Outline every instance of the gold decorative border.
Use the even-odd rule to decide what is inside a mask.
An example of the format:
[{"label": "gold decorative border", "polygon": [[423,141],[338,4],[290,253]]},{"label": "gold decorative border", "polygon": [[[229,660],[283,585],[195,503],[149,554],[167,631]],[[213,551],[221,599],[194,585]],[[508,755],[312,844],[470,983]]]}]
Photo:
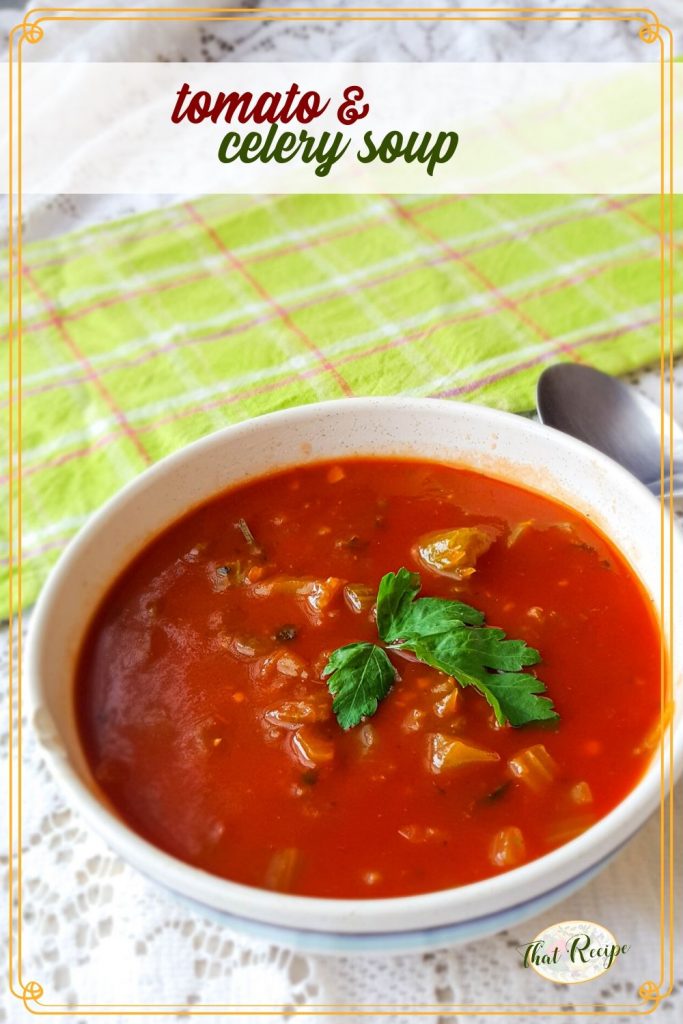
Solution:
[{"label": "gold decorative border", "polygon": [[[22,663],[21,557],[22,557],[22,47],[41,42],[48,22],[144,21],[560,21],[632,22],[645,44],[660,43],[660,477],[673,473],[673,415],[669,435],[670,462],[665,466],[665,375],[669,372],[669,408],[673,414],[673,34],[651,8],[298,8],[258,7],[256,10],[229,7],[38,8],[27,10],[23,22],[12,29],[9,41],[9,989],[31,1014],[272,1016],[282,1004],[66,1004],[43,1002],[44,986],[22,978]],[[639,1016],[653,1013],[674,987],[674,797],[672,784],[666,792],[665,770],[673,777],[672,666],[663,643],[661,653],[661,708],[664,723],[660,747],[660,981],[646,980],[637,989],[641,1002],[605,1004],[597,1011],[595,1002],[577,1005],[570,1012],[549,1004],[401,1004],[401,1013],[416,1016],[470,1015],[508,1016],[523,1012],[528,1016],[620,1016],[631,1010]],[[673,642],[673,498],[670,496],[668,532],[666,527],[666,499],[660,498],[661,606],[669,627],[669,641]],[[297,1016],[390,1016],[399,1009],[396,1004],[309,1004],[297,1007]],[[668,579],[665,572],[665,551],[669,552]],[[16,643],[16,681],[12,663]]]}]

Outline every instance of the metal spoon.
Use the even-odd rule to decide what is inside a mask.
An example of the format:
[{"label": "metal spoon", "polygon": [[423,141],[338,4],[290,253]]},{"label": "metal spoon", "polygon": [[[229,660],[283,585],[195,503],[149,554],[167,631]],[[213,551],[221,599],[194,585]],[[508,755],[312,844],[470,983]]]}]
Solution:
[{"label": "metal spoon", "polygon": [[[661,488],[660,457],[661,415],[657,406],[617,379],[585,365],[562,363],[548,367],[541,375],[537,385],[537,410],[541,422],[576,437],[606,454],[626,468],[659,497]],[[683,496],[683,430],[673,421],[673,462],[670,476],[669,445],[671,419],[664,414],[664,495]]]}]

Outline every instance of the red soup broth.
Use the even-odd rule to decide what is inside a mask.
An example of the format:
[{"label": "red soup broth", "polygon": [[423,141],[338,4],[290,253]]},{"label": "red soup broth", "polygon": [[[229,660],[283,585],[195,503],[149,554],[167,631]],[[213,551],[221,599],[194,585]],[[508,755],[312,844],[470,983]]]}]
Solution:
[{"label": "red soup broth", "polygon": [[[197,508],[152,540],[112,585],[89,626],[76,672],[76,705],[81,737],[94,777],[122,818],[143,837],[184,861],[236,882],[309,896],[344,898],[400,896],[464,885],[531,861],[579,835],[618,804],[642,776],[658,738],[660,634],[650,601],[622,556],[586,518],[544,496],[472,471],[434,463],[361,458],[289,469],[232,489]],[[400,676],[373,716],[345,732],[337,722],[322,670],[331,651],[350,642],[377,640],[373,601],[381,576],[404,566],[421,574],[422,595],[462,600],[485,613],[487,623],[539,650],[542,661],[531,670],[545,683],[560,720],[521,726],[499,725],[484,697],[435,669],[391,655]],[[429,532],[483,525],[496,539],[460,581],[426,569],[416,558],[416,543]],[[455,738],[494,755],[496,759],[438,769],[433,745]]]}]

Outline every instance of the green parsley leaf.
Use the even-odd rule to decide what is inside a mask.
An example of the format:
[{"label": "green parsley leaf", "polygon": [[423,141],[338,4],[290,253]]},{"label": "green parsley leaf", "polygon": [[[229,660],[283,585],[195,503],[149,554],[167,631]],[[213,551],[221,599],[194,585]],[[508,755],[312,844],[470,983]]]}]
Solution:
[{"label": "green parsley leaf", "polygon": [[443,633],[424,637],[402,645],[412,650],[421,661],[452,676],[463,686],[472,685],[484,696],[493,709],[499,723],[519,726],[534,721],[558,719],[550,698],[538,696],[547,689],[542,681],[533,676],[519,671],[524,666],[537,663],[540,659],[539,653],[522,642],[505,640],[503,631],[496,629],[459,627]]},{"label": "green parsley leaf", "polygon": [[487,674],[485,685],[481,684],[477,687],[494,710],[497,720],[501,722],[507,721],[513,726],[520,726],[535,721],[548,721],[560,719],[550,698],[537,695],[544,693],[546,689],[544,682],[527,673],[500,672]]},{"label": "green parsley leaf", "polygon": [[[463,627],[462,623],[453,623],[449,628],[448,623],[440,633],[434,632],[415,639],[416,644],[421,642],[432,646],[433,650],[438,650],[441,658],[445,662],[478,664],[487,669],[502,671],[518,671],[527,666],[537,664],[541,659],[538,651],[529,647],[521,640],[507,640],[503,630],[495,628],[485,627],[470,629]],[[407,644],[411,645],[413,641],[409,640]],[[448,668],[449,674],[453,674]]]},{"label": "green parsley leaf", "polygon": [[400,639],[399,627],[408,608],[421,587],[420,576],[416,573],[412,573],[402,567],[396,574],[388,573],[382,579],[379,586],[377,596],[376,618],[379,635],[386,642],[391,642]]},{"label": "green parsley leaf", "polygon": [[449,628],[456,629],[464,625],[479,626],[484,623],[484,615],[470,606],[459,601],[439,598],[422,598],[415,601],[405,609],[403,617],[397,628],[401,639],[438,634]]},{"label": "green parsley leaf", "polygon": [[358,724],[363,718],[374,714],[380,700],[384,698],[395,681],[397,674],[386,653],[381,647],[371,643],[352,643],[336,650],[332,653],[322,673],[323,678],[328,677],[328,686],[334,697],[333,710],[341,727],[346,730]]},{"label": "green parsley leaf", "polygon": [[396,574],[388,573],[381,580],[377,596],[377,623],[380,637],[389,644],[415,636],[422,636],[441,632],[450,624],[482,625],[485,616],[470,606],[458,601],[438,598],[415,599],[421,587],[419,575],[402,568]]}]

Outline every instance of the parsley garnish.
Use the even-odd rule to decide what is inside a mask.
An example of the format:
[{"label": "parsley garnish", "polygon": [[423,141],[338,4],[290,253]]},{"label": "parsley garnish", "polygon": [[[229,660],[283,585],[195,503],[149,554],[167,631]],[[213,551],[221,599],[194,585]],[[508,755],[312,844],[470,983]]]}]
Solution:
[{"label": "parsley garnish", "polygon": [[328,685],[334,697],[333,710],[342,729],[348,729],[358,724],[363,718],[374,714],[379,701],[385,697],[396,678],[397,673],[384,650],[373,643],[353,643],[335,650],[331,655],[322,673],[323,677],[329,676]]},{"label": "parsley garnish", "polygon": [[[389,650],[410,650],[420,661],[453,677],[462,686],[473,686],[483,695],[493,709],[499,723],[519,726],[532,722],[559,718],[550,699],[541,695],[546,689],[543,681],[521,670],[540,661],[540,653],[521,640],[508,640],[503,630],[485,626],[483,613],[462,602],[439,598],[417,598],[421,585],[419,575],[402,568],[396,573],[387,573],[378,588],[376,617],[379,636]],[[385,697],[397,675],[383,647],[370,643],[355,643],[338,649],[331,654],[323,673],[334,696],[333,710],[342,728],[348,729],[375,712],[379,701]]]}]

